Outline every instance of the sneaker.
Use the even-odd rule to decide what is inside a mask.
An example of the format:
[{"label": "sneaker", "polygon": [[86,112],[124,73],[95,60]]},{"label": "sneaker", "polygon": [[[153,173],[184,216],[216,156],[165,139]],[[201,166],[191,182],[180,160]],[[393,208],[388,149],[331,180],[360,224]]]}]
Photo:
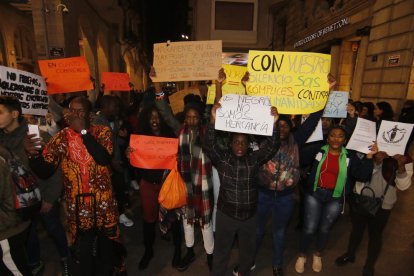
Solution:
[{"label": "sneaker", "polygon": [[61,260],[61,264],[62,276],[67,276],[71,275],[69,273],[69,267],[68,260],[69,259],[65,258]]},{"label": "sneaker", "polygon": [[322,264],[321,257],[319,256],[313,255],[313,259],[312,268],[314,272],[321,272],[322,268]]},{"label": "sneaker", "polygon": [[31,265],[31,270],[33,275],[36,276],[41,275],[42,271],[43,273],[44,267],[44,263],[42,261],[38,261],[40,262],[34,265]]},{"label": "sneaker", "polygon": [[131,219],[129,219],[124,213],[119,216],[119,222],[125,226],[127,227],[131,227],[135,224],[134,223]]},{"label": "sneaker", "polygon": [[[238,264],[234,267],[233,271],[233,275],[235,276],[238,276],[239,275],[238,272],[239,265]],[[255,263],[251,266],[250,271],[253,271],[255,269],[256,265]]]},{"label": "sneaker", "polygon": [[297,273],[303,273],[305,269],[304,267],[306,262],[306,257],[299,256],[297,260],[295,265],[295,269]]}]

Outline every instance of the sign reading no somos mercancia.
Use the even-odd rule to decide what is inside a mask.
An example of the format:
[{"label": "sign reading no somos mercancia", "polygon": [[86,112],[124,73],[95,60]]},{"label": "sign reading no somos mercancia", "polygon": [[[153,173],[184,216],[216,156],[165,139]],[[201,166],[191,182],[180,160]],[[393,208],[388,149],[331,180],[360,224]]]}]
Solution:
[{"label": "sign reading no somos mercancia", "polygon": [[0,95],[5,96],[12,96],[16,98],[20,101],[22,108],[22,113],[43,116],[47,113],[49,100],[47,93],[47,87],[44,78],[38,75],[16,69],[3,66],[0,66]]}]

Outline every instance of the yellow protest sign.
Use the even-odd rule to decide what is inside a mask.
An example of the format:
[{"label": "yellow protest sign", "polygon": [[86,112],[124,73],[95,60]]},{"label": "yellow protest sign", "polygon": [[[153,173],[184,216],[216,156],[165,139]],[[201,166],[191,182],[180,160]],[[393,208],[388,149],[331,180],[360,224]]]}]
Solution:
[{"label": "yellow protest sign", "polygon": [[272,105],[277,107],[280,114],[309,114],[323,109],[329,96],[329,85],[327,81],[327,76],[330,71],[330,65],[331,59],[330,55],[325,54],[301,52],[252,51],[249,51],[248,69],[250,76],[246,89],[249,95],[270,96]]},{"label": "yellow protest sign", "polygon": [[[222,66],[226,74],[226,80],[222,87],[222,95],[231,94],[245,95],[246,90],[244,86],[241,82],[241,80],[247,71],[247,67],[233,65],[223,64]],[[215,85],[210,85],[208,89],[207,104],[214,104],[215,94]]]},{"label": "yellow protest sign", "polygon": [[189,88],[178,91],[175,93],[169,96],[169,100],[171,108],[174,114],[181,112],[184,110],[184,98],[186,95],[191,94],[197,95],[201,97],[199,89],[196,87],[189,87]]},{"label": "yellow protest sign", "polygon": [[219,41],[202,41],[180,42],[158,43],[154,45],[154,60],[153,65],[156,72],[156,77],[152,77],[153,82],[183,81],[202,80],[211,80],[216,79],[222,62],[222,41],[218,40]]}]

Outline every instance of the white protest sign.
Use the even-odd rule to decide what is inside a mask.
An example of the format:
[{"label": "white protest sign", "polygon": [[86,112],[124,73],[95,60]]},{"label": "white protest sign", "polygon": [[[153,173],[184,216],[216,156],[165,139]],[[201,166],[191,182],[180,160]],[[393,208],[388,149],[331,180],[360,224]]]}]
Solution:
[{"label": "white protest sign", "polygon": [[327,103],[324,110],[323,117],[334,118],[346,118],[347,116],[347,112],[346,108],[348,103],[349,93],[350,92],[340,91],[332,91],[329,96]]},{"label": "white protest sign", "polygon": [[383,120],[380,127],[378,134],[377,141],[379,151],[384,151],[390,156],[397,154],[403,155],[409,138],[413,129],[413,124],[402,123],[400,122],[387,121]]},{"label": "white protest sign", "polygon": [[346,147],[346,148],[358,151],[366,154],[370,152],[369,146],[373,144],[376,139],[376,123],[372,121],[360,118],[358,118],[356,126],[352,135]]},{"label": "white protest sign", "polygon": [[311,135],[307,140],[306,143],[310,143],[312,142],[319,141],[323,140],[323,133],[322,124],[322,120],[319,120],[319,121],[315,129]]},{"label": "white protest sign", "polygon": [[216,41],[198,41],[178,42],[160,43],[154,44],[154,60],[153,64],[156,73],[156,77],[152,77],[152,81],[156,82],[177,81],[204,80],[212,80],[217,79],[218,73],[222,64],[222,40]]},{"label": "white protest sign", "polygon": [[222,97],[220,101],[221,105],[221,108],[217,109],[216,114],[215,129],[220,130],[242,133],[271,136],[273,131],[274,118],[271,114],[271,108],[270,99],[265,96],[252,96],[231,94],[227,94]]},{"label": "white protest sign", "polygon": [[25,114],[39,115],[43,116],[47,113],[49,100],[47,93],[47,88],[43,77],[24,71],[3,66],[0,66],[0,95],[5,96],[12,96],[16,98],[20,101],[22,109],[22,113]]}]

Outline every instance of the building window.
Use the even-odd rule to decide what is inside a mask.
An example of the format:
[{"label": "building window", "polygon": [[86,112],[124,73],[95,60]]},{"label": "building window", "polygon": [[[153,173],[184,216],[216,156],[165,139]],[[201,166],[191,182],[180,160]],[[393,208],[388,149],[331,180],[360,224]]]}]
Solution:
[{"label": "building window", "polygon": [[212,0],[211,21],[211,38],[216,39],[223,40],[224,43],[257,43],[258,1],[259,0]]},{"label": "building window", "polygon": [[[254,3],[227,2],[216,2],[215,9],[215,30],[234,30],[249,31],[253,31],[254,15]],[[228,16],[232,14],[234,16]],[[240,20],[241,17],[244,20]]]}]

